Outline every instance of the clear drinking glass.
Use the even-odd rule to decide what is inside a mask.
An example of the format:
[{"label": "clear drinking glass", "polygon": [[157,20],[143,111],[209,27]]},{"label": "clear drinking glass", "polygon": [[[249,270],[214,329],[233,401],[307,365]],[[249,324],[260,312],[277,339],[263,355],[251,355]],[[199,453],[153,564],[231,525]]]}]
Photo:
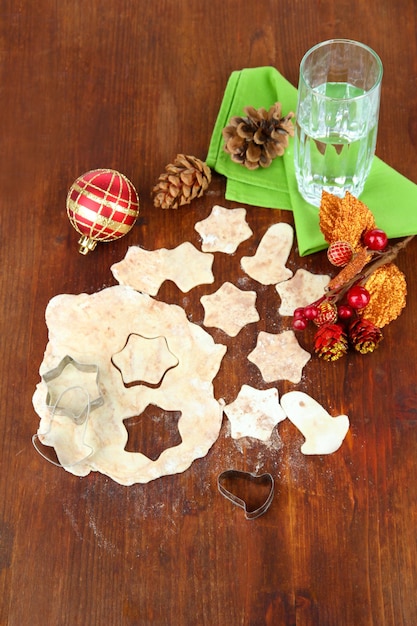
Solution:
[{"label": "clear drinking glass", "polygon": [[299,190],[304,199],[311,204],[319,206],[323,189],[342,198],[347,190],[357,198],[362,191],[371,167],[376,145],[381,85],[383,70],[382,63],[378,55],[366,45],[346,39],[334,39],[316,45],[307,52],[301,61],[299,82],[294,145],[295,170]]}]

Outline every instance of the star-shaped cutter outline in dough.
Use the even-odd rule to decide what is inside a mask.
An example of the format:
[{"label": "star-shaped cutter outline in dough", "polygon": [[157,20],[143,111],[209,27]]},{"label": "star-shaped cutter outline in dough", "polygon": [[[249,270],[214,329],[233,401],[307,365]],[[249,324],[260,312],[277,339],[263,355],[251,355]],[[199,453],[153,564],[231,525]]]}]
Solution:
[{"label": "star-shaped cutter outline in dough", "polygon": [[120,372],[125,385],[142,384],[147,384],[155,386],[160,384],[166,373],[166,372],[179,364],[178,358],[171,352],[166,338],[162,336],[152,337],[144,337],[136,333],[130,333],[126,343],[122,350],[112,355],[112,362]]},{"label": "star-shaped cutter outline in dough", "polygon": [[280,380],[287,380],[296,384],[301,381],[303,368],[311,358],[311,354],[301,347],[293,330],[287,330],[277,334],[273,334],[263,331],[259,333],[256,346],[252,352],[248,355],[248,360],[255,364],[262,374],[264,381],[268,383]]},{"label": "star-shaped cutter outline in dough", "polygon": [[330,276],[322,274],[314,274],[305,269],[299,268],[292,278],[284,282],[277,284],[275,288],[281,299],[281,303],[277,313],[283,316],[292,316],[296,308],[306,306],[316,301],[323,295],[324,291],[330,280]]},{"label": "star-shaped cutter outline in dough", "polygon": [[203,252],[222,252],[227,254],[231,254],[235,252],[240,244],[251,237],[253,233],[246,220],[246,209],[240,208],[228,209],[219,205],[215,205],[207,218],[196,223],[194,227],[202,239],[202,244],[201,248]]},{"label": "star-shaped cutter outline in dough", "polygon": [[110,269],[113,275],[120,285],[128,286],[140,292],[153,296],[157,294],[163,282],[171,279],[184,294],[200,284],[211,284],[215,281],[212,269],[214,254],[200,252],[191,242],[185,242],[172,249],[162,248],[152,251],[146,250],[138,246],[130,246],[124,258],[119,262],[112,265]]},{"label": "star-shaped cutter outline in dough", "polygon": [[257,389],[245,384],[241,388],[235,400],[224,407],[224,411],[230,422],[232,438],[237,439],[244,437],[252,437],[264,441],[269,440],[275,426],[287,417],[279,402],[279,396],[277,388],[271,388],[264,390]]},{"label": "star-shaped cutter outline in dough", "polygon": [[243,327],[250,323],[256,322],[260,320],[259,314],[255,306],[257,295],[255,291],[243,291],[231,283],[226,281],[217,291],[209,295],[202,296],[200,300],[205,312],[203,323],[206,327],[212,327],[219,328],[232,337],[236,337]]}]

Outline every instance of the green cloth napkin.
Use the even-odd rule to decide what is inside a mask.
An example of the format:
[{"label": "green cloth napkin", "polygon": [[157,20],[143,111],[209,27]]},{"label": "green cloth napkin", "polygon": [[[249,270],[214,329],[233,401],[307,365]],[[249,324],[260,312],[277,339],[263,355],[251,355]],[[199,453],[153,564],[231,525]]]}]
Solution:
[{"label": "green cloth napkin", "polygon": [[[222,131],[233,115],[244,115],[242,108],[249,105],[259,108],[263,106],[267,109],[278,100],[282,103],[283,116],[291,111],[296,112],[297,90],[274,67],[247,68],[232,72],[227,84],[212,136],[206,161],[210,167],[227,178],[225,199],[260,207],[293,210],[299,253],[302,257],[327,247],[319,227],[318,209],[305,201],[298,191],[293,162],[293,139],[282,157],[277,157],[267,169],[250,170],[233,162],[228,154],[224,152]],[[417,233],[417,186],[378,158],[374,157],[371,171],[360,199],[367,205],[374,215],[378,227],[384,230],[390,238],[401,237]]]}]

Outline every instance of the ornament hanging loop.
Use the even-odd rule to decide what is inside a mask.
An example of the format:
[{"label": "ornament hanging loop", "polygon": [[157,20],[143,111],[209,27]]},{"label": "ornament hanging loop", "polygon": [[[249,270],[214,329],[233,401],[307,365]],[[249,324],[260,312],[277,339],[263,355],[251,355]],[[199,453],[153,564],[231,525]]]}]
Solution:
[{"label": "ornament hanging loop", "polygon": [[81,236],[78,242],[79,246],[79,252],[83,255],[87,255],[89,252],[94,250],[98,242],[88,237],[83,235],[84,236]]}]

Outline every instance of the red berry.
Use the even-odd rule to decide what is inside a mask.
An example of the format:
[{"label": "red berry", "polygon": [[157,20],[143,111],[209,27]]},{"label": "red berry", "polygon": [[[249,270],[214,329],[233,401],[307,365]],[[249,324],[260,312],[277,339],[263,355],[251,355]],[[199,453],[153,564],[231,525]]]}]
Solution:
[{"label": "red berry", "polygon": [[348,264],[351,259],[353,254],[353,250],[351,245],[347,242],[338,240],[330,244],[327,253],[328,260],[334,265],[338,267],[342,267]]},{"label": "red berry", "polygon": [[311,304],[313,305],[309,305],[304,308],[304,316],[309,320],[313,320],[318,316],[319,312],[319,308],[315,305]]},{"label": "red berry", "polygon": [[306,318],[299,317],[293,319],[293,329],[296,330],[305,330],[308,324],[308,322]]},{"label": "red berry", "polygon": [[294,319],[304,318],[305,317],[304,312],[304,307],[299,307],[294,310],[293,315]]},{"label": "red berry", "polygon": [[370,299],[370,295],[366,288],[359,285],[355,285],[350,288],[347,294],[347,299],[348,303],[353,309],[360,310],[366,307]]},{"label": "red berry", "polygon": [[381,251],[385,249],[388,243],[388,239],[387,235],[383,230],[375,228],[368,231],[364,234],[363,239],[363,243],[371,250],[377,251]]},{"label": "red berry", "polygon": [[340,319],[345,320],[351,319],[354,313],[354,309],[351,306],[344,304],[338,306],[338,315]]}]

